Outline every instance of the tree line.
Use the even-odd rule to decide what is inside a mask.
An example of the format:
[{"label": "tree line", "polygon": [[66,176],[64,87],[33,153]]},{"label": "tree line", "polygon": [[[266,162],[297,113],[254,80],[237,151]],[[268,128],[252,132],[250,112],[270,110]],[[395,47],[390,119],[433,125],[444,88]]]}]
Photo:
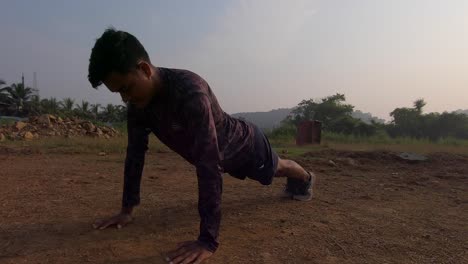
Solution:
[{"label": "tree line", "polygon": [[[381,135],[392,137],[426,138],[432,140],[438,140],[442,138],[449,138],[468,139],[468,114],[454,112],[432,113],[422,113],[426,103],[423,99],[416,100],[412,107],[402,107],[394,109],[390,114],[392,120],[386,124],[372,120],[368,123],[352,116],[354,106],[346,102],[345,94],[336,94],[318,100],[310,99],[301,101],[286,118],[282,121],[280,126],[271,131],[272,136],[293,136],[296,132],[297,125],[304,120],[317,120],[321,122],[323,131],[346,135],[366,137]],[[104,122],[121,122],[126,120],[126,106],[109,104],[104,106],[83,101],[77,104],[73,98],[66,98],[59,100],[53,97],[49,98],[40,98],[35,90],[20,83],[12,84],[8,87],[4,81],[0,79],[0,115],[11,115],[23,117],[47,113],[62,116],[73,116],[85,119]]]},{"label": "tree line", "polygon": [[105,105],[97,104],[92,104],[86,101],[77,102],[71,98],[63,98],[61,101],[54,97],[46,98],[40,98],[36,90],[30,87],[26,87],[21,83],[16,83],[6,86],[6,82],[0,79],[0,115],[24,117],[43,114],[52,114],[65,117],[78,117],[84,119],[105,122],[121,122],[126,120],[126,106],[109,104]]},{"label": "tree line", "polygon": [[272,131],[272,136],[293,135],[296,133],[296,128],[299,123],[305,120],[317,120],[321,122],[323,131],[340,134],[367,137],[378,135],[382,135],[392,137],[406,137],[420,139],[429,139],[435,141],[444,138],[449,138],[468,139],[468,115],[461,113],[454,112],[432,113],[423,114],[423,109],[426,103],[422,98],[415,101],[412,107],[402,107],[394,109],[390,114],[392,120],[387,123],[378,122],[371,120],[370,124],[366,123],[359,119],[352,117],[354,106],[346,102],[345,94],[337,94],[317,100],[310,99],[302,101],[295,107],[290,115],[282,121],[280,126]]}]

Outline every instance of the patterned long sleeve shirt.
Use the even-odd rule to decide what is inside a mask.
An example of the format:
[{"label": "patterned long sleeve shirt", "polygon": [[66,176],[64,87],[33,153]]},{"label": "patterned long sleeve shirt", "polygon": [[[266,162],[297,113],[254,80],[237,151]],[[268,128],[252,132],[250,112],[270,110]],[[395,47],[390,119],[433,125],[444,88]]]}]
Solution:
[{"label": "patterned long sleeve shirt", "polygon": [[222,172],[234,169],[245,161],[245,153],[252,151],[254,129],[247,123],[230,116],[222,110],[208,83],[199,76],[189,71],[163,68],[158,68],[163,84],[162,93],[152,99],[151,103],[143,109],[138,109],[130,104],[128,108],[128,143],[124,174],[124,187],[122,203],[126,207],[139,205],[140,201],[140,184],[144,163],[145,153],[148,147],[148,135],[152,132],[166,145],[196,167],[199,193],[198,208],[200,219],[200,234],[198,238],[209,250],[214,252],[219,245],[218,239],[221,216]]}]

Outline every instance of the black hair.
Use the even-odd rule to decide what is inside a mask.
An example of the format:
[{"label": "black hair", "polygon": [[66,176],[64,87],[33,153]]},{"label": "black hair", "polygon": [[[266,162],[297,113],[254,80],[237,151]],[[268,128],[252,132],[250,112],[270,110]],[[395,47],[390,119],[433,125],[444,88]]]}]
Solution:
[{"label": "black hair", "polygon": [[92,49],[89,61],[88,75],[88,79],[93,88],[97,88],[111,72],[115,72],[125,74],[131,71],[136,67],[139,60],[150,62],[149,56],[143,46],[136,37],[127,32],[122,31],[118,31],[113,28],[107,28],[101,37],[97,39],[95,44]]}]

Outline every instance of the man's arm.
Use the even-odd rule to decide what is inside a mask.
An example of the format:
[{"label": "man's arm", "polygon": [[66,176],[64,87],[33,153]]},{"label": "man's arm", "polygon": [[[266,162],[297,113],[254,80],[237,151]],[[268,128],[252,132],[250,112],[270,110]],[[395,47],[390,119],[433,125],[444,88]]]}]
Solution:
[{"label": "man's arm", "polygon": [[130,108],[127,115],[127,124],[128,142],[126,154],[124,173],[124,184],[122,200],[122,210],[131,213],[131,208],[140,204],[140,187],[145,158],[145,154],[148,148],[148,138],[149,132],[145,127],[138,123]]},{"label": "man's arm", "polygon": [[191,100],[187,107],[189,114],[189,129],[193,134],[195,142],[192,151],[192,156],[196,157],[195,164],[197,173],[199,193],[198,208],[201,220],[200,225],[200,234],[198,239],[210,252],[215,252],[219,244],[218,241],[219,228],[221,219],[221,210],[222,178],[219,166],[220,160],[218,145],[216,128],[211,109],[211,104],[207,95],[197,95],[196,98]]},{"label": "man's arm", "polygon": [[115,225],[120,228],[132,222],[133,219],[131,215],[134,206],[138,205],[140,201],[140,184],[144,163],[145,153],[148,147],[148,132],[145,127],[138,123],[136,117],[132,112],[131,106],[129,106],[127,117],[127,124],[128,142],[124,173],[124,184],[122,202],[122,208],[119,213],[109,218],[96,220],[93,226],[96,229],[103,229]]}]

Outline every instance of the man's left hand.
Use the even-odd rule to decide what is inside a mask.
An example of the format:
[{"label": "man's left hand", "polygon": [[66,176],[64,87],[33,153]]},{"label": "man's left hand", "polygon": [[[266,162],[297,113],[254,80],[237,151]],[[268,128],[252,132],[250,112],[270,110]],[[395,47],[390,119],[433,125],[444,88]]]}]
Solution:
[{"label": "man's left hand", "polygon": [[169,263],[174,264],[197,264],[201,263],[206,259],[210,257],[213,253],[203,247],[199,241],[187,241],[178,244],[178,248],[175,250],[168,253],[166,259]]}]

